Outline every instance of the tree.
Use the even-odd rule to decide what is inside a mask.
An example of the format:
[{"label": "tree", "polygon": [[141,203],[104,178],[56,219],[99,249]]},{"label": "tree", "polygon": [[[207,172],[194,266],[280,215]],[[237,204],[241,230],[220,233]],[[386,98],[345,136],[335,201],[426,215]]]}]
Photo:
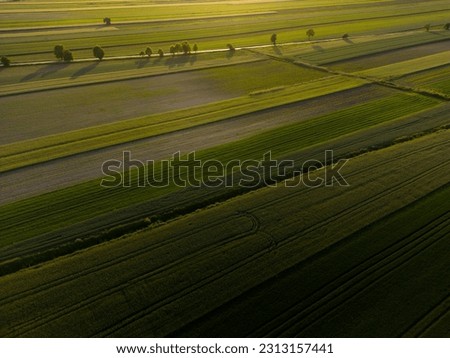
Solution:
[{"label": "tree", "polygon": [[93,53],[94,57],[98,58],[101,61],[103,58],[105,54],[103,49],[99,46],[95,46],[93,49]]},{"label": "tree", "polygon": [[145,53],[148,57],[152,57],[151,56],[153,52],[151,48],[149,47],[147,47],[145,51]]},{"label": "tree", "polygon": [[107,17],[106,16],[103,20],[103,22],[106,26],[110,26],[111,24],[111,18]]},{"label": "tree", "polygon": [[183,42],[182,46],[182,50],[185,55],[186,55],[190,54],[191,50],[191,47],[188,42]]},{"label": "tree", "polygon": [[182,47],[180,43],[177,43],[175,46],[175,52],[178,53],[182,51]]},{"label": "tree", "polygon": [[164,57],[164,51],[162,49],[158,49],[158,53],[159,57]]},{"label": "tree", "polygon": [[275,34],[274,32],[271,36],[270,40],[273,45],[276,46],[277,36],[276,32]]},{"label": "tree", "polygon": [[54,54],[57,59],[63,60],[64,54],[64,49],[63,45],[56,45],[54,48]]},{"label": "tree", "polygon": [[349,34],[347,33],[345,33],[342,37],[344,40],[349,38]]},{"label": "tree", "polygon": [[169,50],[170,53],[174,56],[176,52],[175,47],[176,46],[172,45]]},{"label": "tree", "polygon": [[64,62],[69,62],[73,61],[73,55],[71,51],[69,50],[64,50],[63,54],[63,58]]},{"label": "tree", "polygon": [[196,52],[198,51],[198,46],[199,45],[195,44],[193,46],[193,51]]},{"label": "tree", "polygon": [[446,23],[444,26],[445,31],[446,30],[450,30],[450,23]]},{"label": "tree", "polygon": [[311,39],[311,37],[315,36],[315,31],[313,29],[309,29],[306,33],[306,34],[308,37],[309,42]]},{"label": "tree", "polygon": [[146,55],[145,54],[144,51],[142,51],[138,54],[142,57]]},{"label": "tree", "polygon": [[227,44],[227,46],[230,52],[234,52],[235,51],[235,47],[231,44],[229,44],[231,43]]},{"label": "tree", "polygon": [[426,24],[424,28],[425,28],[427,32],[429,32],[431,28],[431,25],[430,24]]},{"label": "tree", "polygon": [[0,61],[3,65],[4,67],[8,67],[10,66],[10,62],[9,58],[8,58],[4,56],[3,55],[0,59]]}]

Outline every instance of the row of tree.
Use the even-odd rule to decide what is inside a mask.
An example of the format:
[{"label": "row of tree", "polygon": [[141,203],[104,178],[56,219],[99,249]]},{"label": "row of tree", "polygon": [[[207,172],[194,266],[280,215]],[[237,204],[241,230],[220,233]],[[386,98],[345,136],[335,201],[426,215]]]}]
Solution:
[{"label": "row of tree", "polygon": [[[140,54],[140,56],[146,56],[151,57],[153,53],[153,50],[149,47],[147,47],[145,51],[141,51]],[[159,57],[164,57],[164,51],[162,49],[158,49],[157,53]]]},{"label": "row of tree", "polygon": [[67,49],[65,49],[63,45],[56,45],[54,48],[54,54],[57,59],[62,60],[65,62],[69,62],[73,61],[73,55],[71,51]]},{"label": "row of tree", "polygon": [[[310,42],[311,38],[315,36],[315,32],[314,29],[308,29],[306,33]],[[270,40],[273,45],[276,46],[277,40],[277,34],[275,33],[274,32],[271,36]]]},{"label": "row of tree", "polygon": [[[186,40],[185,42],[175,44],[170,47],[169,51],[173,56],[178,53],[182,53],[186,55],[198,51],[198,45],[194,44],[192,48]],[[54,48],[54,54],[56,58],[65,62],[70,62],[74,59],[71,50],[65,49],[63,45],[56,45]],[[93,55],[101,61],[104,58],[105,54],[104,50],[99,46],[95,46],[93,49]],[[5,67],[9,67],[11,62],[10,59],[5,56],[1,56],[0,59],[1,64]],[[140,53],[141,57],[146,55],[150,58],[153,54],[153,51],[149,46],[145,50]],[[309,40],[316,35],[314,29],[309,29],[305,32]],[[270,38],[271,43],[276,47],[277,41],[277,34],[273,33]],[[157,53],[159,57],[163,57],[165,52],[161,49],[158,49]],[[111,18],[104,18],[104,22],[107,26],[111,24]],[[227,44],[228,49],[231,51],[235,51],[235,47],[231,44]],[[450,30],[450,23],[446,23],[444,26],[444,30]],[[428,24],[425,27],[426,31],[430,31],[432,25]],[[347,33],[342,36],[343,40],[349,38]]]},{"label": "row of tree", "polygon": [[[70,62],[74,60],[73,55],[71,51],[67,49],[65,49],[63,45],[56,45],[54,48],[54,54],[56,58],[65,62]],[[93,55],[101,61],[104,57],[105,53],[103,49],[99,46],[95,46],[93,49]]]},{"label": "row of tree", "polygon": [[[306,33],[310,42],[311,38],[315,36],[315,32],[314,29],[308,29]],[[277,34],[275,33],[274,32],[271,36],[270,40],[273,45],[276,46],[277,38]],[[445,31],[446,30],[450,30],[450,23],[446,23],[444,26]],[[425,27],[426,31],[430,31],[431,27],[431,24],[426,24]],[[345,34],[341,37],[344,39],[350,38],[349,37],[348,33]]]},{"label": "row of tree", "polygon": [[[198,45],[194,44],[192,48],[191,48],[190,44],[186,41],[185,42],[176,44],[171,46],[170,47],[169,51],[173,56],[178,53],[182,53],[186,55],[190,54],[192,51],[197,52],[198,50]],[[140,51],[140,56],[146,56],[150,57],[153,55],[153,51],[150,46],[145,49],[145,51]],[[157,53],[159,57],[163,57],[164,56],[164,52],[162,49],[158,49]]]}]

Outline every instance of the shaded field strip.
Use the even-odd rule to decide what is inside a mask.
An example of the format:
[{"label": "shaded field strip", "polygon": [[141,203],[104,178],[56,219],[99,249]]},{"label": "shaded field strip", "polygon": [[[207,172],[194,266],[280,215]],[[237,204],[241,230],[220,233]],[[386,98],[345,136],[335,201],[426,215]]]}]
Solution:
[{"label": "shaded field strip", "polygon": [[[401,159],[416,155],[423,150],[428,150],[439,147],[439,144],[433,144],[425,147],[391,159],[386,162],[376,164],[371,166],[352,173],[347,177],[351,178],[373,171],[378,167],[383,166],[387,163],[392,163],[400,159]],[[310,188],[305,192],[301,192],[293,194],[289,194],[288,196],[284,196],[279,199],[275,201],[272,201],[266,205],[268,206],[258,207],[260,209],[265,207],[268,208],[274,204],[278,204],[291,199],[296,198],[296,200],[300,200],[299,197],[300,196],[306,195],[315,189]],[[215,222],[206,226],[206,228],[213,227],[218,224]],[[159,247],[157,243],[156,246],[151,245],[148,249],[151,250]],[[181,238],[174,237],[174,242],[177,242],[181,240]],[[115,262],[119,262],[126,261],[126,256],[118,261]],[[173,242],[169,241],[162,244],[166,245]],[[5,303],[2,298],[0,303]],[[137,250],[136,253],[142,251]]]},{"label": "shaded field strip", "polygon": [[358,79],[350,80],[338,77],[333,77],[298,85],[290,86],[274,93],[263,94],[256,96],[246,96],[202,106],[152,116],[84,129],[66,133],[0,146],[1,155],[0,160],[0,173],[26,166],[85,152],[133,141],[207,123],[228,119],[233,117],[304,100],[361,86],[368,82]]},{"label": "shaded field strip", "polygon": [[[235,264],[218,273],[203,279],[195,285],[195,291],[206,286],[210,283],[232,273],[249,265],[254,261],[266,255],[266,253],[276,249],[278,251],[287,246],[299,238],[299,236],[293,236],[277,241],[274,247],[272,241],[268,241],[262,251],[258,251]],[[145,319],[146,316],[184,296],[186,296],[193,290],[190,288],[186,288],[156,305],[146,308],[132,315],[118,324],[96,334],[96,336],[104,337],[109,336],[121,336],[120,330],[128,325],[132,325],[139,324],[139,320]],[[309,233],[315,232],[318,228],[340,222],[343,217],[355,214],[364,203],[355,207],[341,211],[339,214],[323,222],[314,225],[303,231],[300,236],[305,236]],[[371,197],[370,201],[379,200],[380,198],[387,197],[392,194],[395,190],[403,189],[405,184],[414,184],[419,179],[426,177],[426,173],[399,184],[392,188],[387,192],[383,192]],[[438,172],[443,165],[439,164],[431,170]]]},{"label": "shaded field strip", "polygon": [[300,336],[305,328],[322,320],[326,320],[328,314],[337,310],[350,299],[362,294],[373,285],[375,285],[385,277],[401,267],[410,260],[438,242],[446,238],[449,232],[450,214],[440,216],[423,228],[419,232],[396,243],[377,254],[372,258],[343,275],[338,279],[319,291],[312,294],[306,301],[292,307],[275,321],[268,324],[269,329],[263,327],[250,335],[254,337],[263,335],[267,337],[282,336]]},{"label": "shaded field strip", "polygon": [[[221,306],[174,332],[170,336],[180,337],[215,336],[290,336],[297,335],[297,331],[287,332],[293,323],[301,328],[308,327],[309,322],[315,323],[315,314],[321,318],[323,304],[327,305],[328,300],[337,300],[333,295],[347,295],[342,285],[358,284],[357,279],[367,279],[367,276],[383,273],[383,263],[387,260],[405,260],[404,255],[416,256],[422,244],[432,246],[435,239],[429,236],[424,244],[413,228],[404,225],[398,234],[399,227],[395,226],[378,240],[366,241],[373,237],[366,233],[371,228],[381,228],[396,222],[399,216],[411,215],[410,211],[421,214],[418,210],[436,194],[442,196],[443,190],[448,192],[449,186],[445,184],[444,188],[440,188],[406,206],[399,209],[393,214],[382,218],[327,248],[268,279],[254,288],[250,288]],[[440,225],[441,230],[445,224],[448,233],[449,212],[442,209],[433,211],[442,212],[437,218],[430,216],[430,220],[423,221],[416,230],[427,236],[427,229],[434,230],[433,223]],[[236,331],[234,328],[239,312],[246,312],[246,321],[253,322],[253,326],[242,325]],[[340,337],[339,330],[326,331],[312,334]],[[286,292],[287,297],[275,302],[274,292]],[[446,237],[442,231],[437,233],[441,239]],[[259,315],[256,306],[267,314]],[[355,336],[354,332],[345,336]],[[358,253],[360,246],[365,248]],[[358,335],[365,336],[360,331]],[[355,289],[352,285],[348,289]]]},{"label": "shaded field strip", "polygon": [[[117,289],[116,287],[115,289]],[[85,301],[84,303],[86,303]]]},{"label": "shaded field strip", "polygon": [[[272,241],[268,241],[267,244],[262,251],[257,252],[244,260],[211,277],[207,277],[196,285],[196,288],[202,287],[213,281],[249,264],[257,258],[264,256],[267,250],[270,250],[274,248]],[[105,336],[114,335],[115,331],[128,323],[135,322],[147,314],[161,307],[162,303],[161,301],[157,306],[147,307],[143,312],[139,312],[133,315],[126,320],[121,322],[118,326],[99,333],[98,336]],[[315,232],[319,226],[331,224],[340,220],[341,216],[348,215],[359,210],[356,208],[352,208],[349,210],[344,210],[338,215],[326,221],[310,227],[302,232],[302,235],[307,235],[308,232]],[[279,242],[276,242],[276,247],[278,251],[280,248],[299,238],[295,236],[284,239]],[[178,294],[167,299],[164,305],[174,301],[174,300],[184,296],[191,292],[191,288],[182,291]],[[381,196],[390,195],[387,193],[382,193]],[[403,187],[403,184],[395,186],[398,187]]]}]

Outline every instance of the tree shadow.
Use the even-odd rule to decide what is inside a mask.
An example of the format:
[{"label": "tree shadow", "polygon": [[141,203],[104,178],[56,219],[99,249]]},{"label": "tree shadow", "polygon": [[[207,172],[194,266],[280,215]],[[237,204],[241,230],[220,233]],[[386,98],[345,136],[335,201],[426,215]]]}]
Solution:
[{"label": "tree shadow", "polygon": [[275,44],[273,48],[275,53],[275,54],[279,56],[282,56],[283,54],[280,48],[276,45]]},{"label": "tree shadow", "polygon": [[229,61],[230,60],[234,57],[236,51],[234,50],[230,50],[226,52],[226,57]]},{"label": "tree shadow", "polygon": [[99,65],[100,61],[98,61],[80,69],[74,73],[71,77],[73,79],[75,79],[88,73],[94,69]]},{"label": "tree shadow", "polygon": [[40,68],[36,71],[27,75],[20,80],[20,82],[26,82],[38,77],[43,78],[48,76],[59,71],[59,70],[63,69],[68,66],[69,66],[69,63],[54,63]]},{"label": "tree shadow", "polygon": [[162,60],[163,62],[163,57],[159,56],[158,57],[157,56],[153,62],[153,65],[157,65],[161,64]]},{"label": "tree shadow", "polygon": [[324,50],[321,46],[317,45],[313,45],[312,48],[317,51],[319,52],[323,52]]},{"label": "tree shadow", "polygon": [[354,44],[354,43],[351,39],[347,38],[342,39],[347,43],[350,44]]},{"label": "tree shadow", "polygon": [[176,56],[173,56],[169,58],[166,59],[165,64],[166,65],[170,68],[178,67],[182,67],[186,65],[190,62],[190,57],[192,56],[186,55],[180,55]]},{"label": "tree shadow", "polygon": [[142,68],[149,64],[150,60],[151,59],[147,56],[148,57],[142,58],[140,59],[135,62],[136,67],[138,68]]},{"label": "tree shadow", "polygon": [[195,53],[194,55],[190,55],[189,58],[189,62],[191,66],[194,65],[194,64],[197,60],[197,56]]}]

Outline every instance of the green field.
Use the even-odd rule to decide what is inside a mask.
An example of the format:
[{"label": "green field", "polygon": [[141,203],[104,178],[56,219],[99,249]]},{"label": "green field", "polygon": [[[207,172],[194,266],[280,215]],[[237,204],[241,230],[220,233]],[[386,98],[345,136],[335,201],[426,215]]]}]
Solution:
[{"label": "green field", "polygon": [[[358,0],[318,1],[268,0],[216,1],[72,0],[65,2],[24,0],[0,2],[0,336],[5,337],[444,337],[448,335],[448,279],[446,273],[449,232],[450,134],[450,32],[443,28],[450,20],[449,1]],[[52,50],[57,43],[73,53],[74,61],[57,60]],[[178,172],[165,166],[179,152],[183,165]],[[171,55],[169,47],[187,41],[192,49]],[[94,59],[93,46],[102,46],[105,58]],[[267,154],[280,165],[268,168]],[[103,24],[104,17],[112,18],[111,26]],[[125,152],[135,160],[126,165]],[[152,55],[139,54],[151,46]],[[342,178],[333,174],[340,167]],[[315,30],[309,39],[306,30]]]},{"label": "green field", "polygon": [[[449,133],[442,133],[355,159],[344,171],[352,185],[350,190],[341,187],[316,189],[279,187],[263,189],[160,227],[61,259],[36,269],[27,270],[0,279],[3,324],[1,334],[5,336],[158,336],[174,336],[296,335],[301,334],[368,337],[382,335],[398,336],[408,331],[409,323],[425,316],[439,303],[446,291],[446,278],[439,273],[445,266],[445,238],[448,233],[448,176],[432,175],[437,172],[448,173],[449,161],[442,162],[442,154],[448,151]],[[383,314],[374,316],[362,325],[343,325],[340,316],[349,310],[361,315],[367,306],[376,306]],[[405,290],[398,284],[412,275],[416,283]],[[435,319],[433,328],[442,334],[446,323]],[[414,310],[398,306],[397,301],[407,299]],[[97,313],[105,310],[118,313],[94,319]],[[428,261],[431,256],[434,263],[426,268],[419,263]],[[245,323],[238,318],[243,311],[250,320]],[[419,202],[411,190],[426,197]],[[433,209],[424,216],[422,209],[430,205]],[[363,307],[352,305],[354,300],[364,301]],[[286,292],[283,301],[277,298],[279,292]],[[434,282],[433,290],[427,289],[429,280]],[[258,308],[265,308],[266,315],[258,314]],[[403,229],[404,221],[415,223]],[[82,322],[96,322],[86,327]],[[395,317],[395,324],[389,323],[391,317]],[[340,260],[346,254],[349,260]],[[415,171],[408,170],[413,164]]]}]

